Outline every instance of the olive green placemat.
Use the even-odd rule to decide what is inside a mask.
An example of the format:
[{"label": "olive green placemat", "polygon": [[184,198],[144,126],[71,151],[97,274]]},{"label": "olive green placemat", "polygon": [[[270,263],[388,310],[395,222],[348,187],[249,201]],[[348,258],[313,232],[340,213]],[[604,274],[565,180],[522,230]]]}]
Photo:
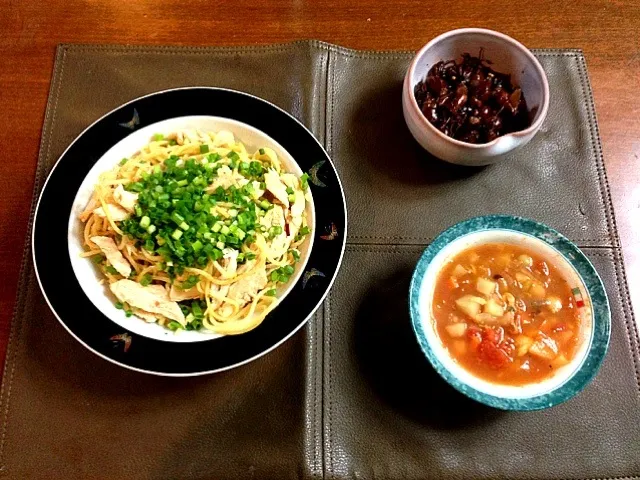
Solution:
[{"label": "olive green placemat", "polygon": [[[532,142],[503,163],[475,171],[435,161],[417,146],[403,122],[400,99],[402,78],[412,55],[408,52],[361,52],[312,41],[262,47],[207,48],[62,45],[58,50],[43,132],[34,196],[61,152],[85,127],[111,109],[138,96],[171,87],[194,85],[229,87],[253,93],[277,104],[303,121],[326,146],[340,173],[348,203],[349,237],[342,269],[330,296],[309,325],[278,349],[251,363],[221,374],[188,379],[154,377],[121,369],[89,353],[58,324],[39,291],[27,244],[0,399],[3,422],[0,444],[0,472],[7,478],[283,479],[287,478],[384,479],[541,479],[636,478],[640,473],[640,401],[638,338],[630,304],[584,59],[578,50],[535,51],[549,77],[552,99],[548,119]],[[406,300],[408,279],[422,249],[445,227],[470,216],[499,212],[530,216],[560,230],[584,249],[602,276],[610,299],[613,320],[611,348],[599,375],[582,394],[563,405],[539,413],[495,412],[471,401],[451,389],[434,373],[420,352],[410,330]]]}]

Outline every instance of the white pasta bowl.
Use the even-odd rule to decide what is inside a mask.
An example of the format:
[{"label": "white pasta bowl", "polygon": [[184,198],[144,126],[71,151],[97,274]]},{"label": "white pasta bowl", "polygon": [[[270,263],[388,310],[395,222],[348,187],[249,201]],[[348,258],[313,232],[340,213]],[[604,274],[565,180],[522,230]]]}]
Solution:
[{"label": "white pasta bowl", "polygon": [[[151,140],[154,134],[168,135],[177,131],[190,130],[198,130],[212,132],[227,130],[233,133],[236,139],[244,144],[248,152],[252,153],[262,147],[268,147],[274,150],[286,170],[300,177],[303,173],[297,162],[277,141],[254,127],[232,119],[209,116],[186,116],[169,119],[149,125],[134,132],[110,148],[94,165],[84,179],[74,199],[68,222],[68,251],[73,271],[83,291],[94,305],[110,320],[130,331],[149,338],[173,342],[197,342],[223,336],[204,329],[190,331],[180,330],[174,332],[156,323],[148,323],[136,316],[126,317],[123,311],[114,307],[117,300],[106,286],[99,283],[103,277],[90,258],[82,258],[80,254],[84,253],[83,226],[78,217],[88,203],[100,175],[116,166],[122,158],[129,157],[139,150]],[[281,301],[289,294],[302,275],[310,255],[315,235],[308,235],[305,241],[300,247],[300,261],[296,264],[294,273],[287,284],[279,286],[277,290],[277,297]],[[312,196],[309,190],[309,200],[306,204],[306,213],[308,226],[313,232],[315,225],[315,210]]]},{"label": "white pasta bowl", "polygon": [[[508,153],[528,143],[539,130],[547,114],[549,103],[549,87],[545,72],[535,56],[522,44],[509,36],[491,30],[475,28],[465,28],[447,32],[435,38],[428,43],[415,55],[404,78],[402,100],[404,118],[411,133],[419,144],[434,156],[451,163],[472,166],[480,166],[494,163],[503,158]],[[521,87],[530,113],[530,124],[528,128],[501,136],[488,143],[480,144],[473,144],[460,141],[447,136],[430,123],[422,113],[414,96],[414,90],[417,84],[424,80],[432,66],[438,62],[458,59],[465,52],[476,56],[482,47],[484,53],[484,57],[492,62],[491,67],[498,72],[511,74],[513,83]]]},{"label": "white pasta bowl", "polygon": [[[496,408],[507,410],[536,410],[550,407],[566,401],[583,390],[596,374],[607,351],[611,325],[608,299],[601,280],[592,264],[582,252],[570,241],[553,229],[532,220],[507,215],[494,215],[469,219],[451,227],[438,236],[422,255],[413,274],[410,290],[410,312],[413,329],[421,349],[436,371],[453,387],[474,400]],[[533,252],[553,265],[570,286],[578,304],[582,328],[576,353],[571,361],[540,382],[514,386],[493,383],[475,376],[459,364],[449,353],[436,330],[436,324],[432,314],[432,303],[438,274],[447,261],[466,249],[489,243],[505,243],[519,246]]]}]

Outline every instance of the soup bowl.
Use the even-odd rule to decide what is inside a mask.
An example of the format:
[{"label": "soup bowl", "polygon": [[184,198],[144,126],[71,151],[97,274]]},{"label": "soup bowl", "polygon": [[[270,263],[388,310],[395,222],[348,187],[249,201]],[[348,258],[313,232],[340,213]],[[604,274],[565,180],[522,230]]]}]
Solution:
[{"label": "soup bowl", "polygon": [[[439,235],[423,253],[414,271],[409,292],[410,313],[413,329],[421,349],[433,367],[451,386],[472,399],[497,409],[522,411],[543,409],[562,403],[582,391],[595,376],[605,356],[609,342],[611,323],[609,304],[603,284],[593,265],[579,248],[558,232],[536,221],[513,216],[493,215],[469,219],[451,227]],[[440,337],[433,312],[436,284],[440,273],[450,260],[468,249],[496,243],[512,245],[532,253],[554,267],[559,276],[568,283],[581,327],[573,356],[568,363],[555,369],[550,375],[539,381],[517,385],[492,382],[478,376],[463,367],[451,354]]]}]

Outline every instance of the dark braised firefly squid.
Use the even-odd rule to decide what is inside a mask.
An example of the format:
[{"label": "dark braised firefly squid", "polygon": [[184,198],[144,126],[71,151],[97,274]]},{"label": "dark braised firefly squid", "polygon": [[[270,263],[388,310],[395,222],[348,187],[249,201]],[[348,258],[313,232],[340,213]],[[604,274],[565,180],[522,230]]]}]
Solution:
[{"label": "dark braised firefly squid", "polygon": [[447,136],[469,143],[487,143],[500,136],[527,128],[530,124],[529,115],[525,98],[521,89],[512,84],[510,75],[494,71],[490,66],[491,62],[485,59],[482,48],[477,58],[465,52],[459,60],[440,61],[431,67],[426,78],[417,84],[414,90],[414,94],[419,107],[427,120]]}]

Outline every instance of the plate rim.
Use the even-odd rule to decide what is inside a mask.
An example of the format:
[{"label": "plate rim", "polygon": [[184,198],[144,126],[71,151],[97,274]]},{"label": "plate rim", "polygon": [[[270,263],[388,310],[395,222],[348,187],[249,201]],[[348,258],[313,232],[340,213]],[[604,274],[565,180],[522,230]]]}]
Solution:
[{"label": "plate rim", "polygon": [[[217,373],[233,369],[249,363],[269,353],[283,344],[299,331],[315,314],[328,295],[339,273],[345,253],[348,230],[348,214],[346,197],[342,182],[334,163],[326,149],[309,129],[292,114],[270,101],[247,92],[224,87],[200,86],[193,86],[179,87],[160,90],[136,97],[115,107],[102,115],[82,130],[62,152],[50,170],[40,190],[34,211],[33,224],[30,229],[31,241],[31,256],[38,285],[41,292],[50,310],[58,321],[73,338],[94,354],[118,366],[134,371],[146,374],[164,377],[195,377]],[[344,220],[344,230],[342,236],[342,243],[335,271],[329,280],[324,292],[309,314],[290,332],[277,342],[253,356],[238,362],[219,368],[194,372],[164,372],[144,369],[123,363],[100,352],[89,345],[72,331],[60,317],[51,303],[42,283],[36,260],[35,233],[41,201],[45,190],[53,174],[63,158],[75,143],[91,128],[113,113],[136,102],[146,98],[170,92],[199,89],[221,91],[242,95],[267,104],[271,107],[286,115],[304,129],[326,156],[337,180],[342,197]]]}]

